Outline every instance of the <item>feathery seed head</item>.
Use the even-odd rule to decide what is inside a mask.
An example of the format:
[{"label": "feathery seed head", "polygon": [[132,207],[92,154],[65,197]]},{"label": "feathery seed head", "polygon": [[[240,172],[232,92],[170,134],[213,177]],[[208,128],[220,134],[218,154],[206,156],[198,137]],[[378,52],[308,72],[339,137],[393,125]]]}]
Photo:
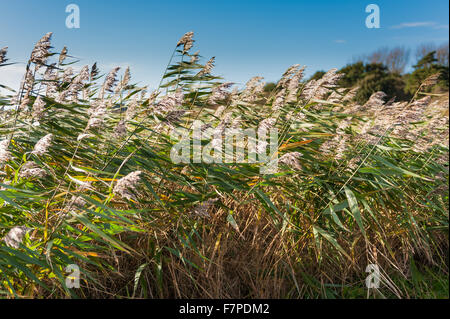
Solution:
[{"label": "feathery seed head", "polygon": [[220,105],[216,110],[214,114],[215,117],[220,117],[225,109],[225,106],[224,105]]},{"label": "feathery seed head", "polygon": [[312,99],[318,87],[318,81],[313,79],[313,80],[308,81],[304,86],[302,91],[301,96],[303,99],[308,100]]},{"label": "feathery seed head", "polygon": [[33,104],[32,111],[32,115],[33,119],[38,120],[42,117],[44,110],[45,103],[40,95],[38,95],[38,96]]},{"label": "feathery seed head", "polygon": [[191,55],[190,63],[196,63],[198,61],[199,57],[199,55],[200,51],[195,52],[192,56]]},{"label": "feathery seed head", "polygon": [[440,72],[435,73],[427,77],[423,83],[421,84],[424,86],[431,86],[436,84],[440,76]]},{"label": "feathery seed head", "polygon": [[208,99],[208,103],[215,105],[218,102],[226,99],[230,94],[230,92],[226,91],[235,83],[230,82],[226,82],[212,88],[211,94]]},{"label": "feathery seed head", "polygon": [[120,196],[129,200],[131,199],[135,199],[135,195],[133,193],[137,192],[136,191],[136,187],[139,181],[140,181],[140,177],[141,171],[137,171],[130,173],[127,175],[118,180],[113,190],[113,193],[116,194],[120,195]]},{"label": "feathery seed head", "polygon": [[85,65],[81,70],[78,76],[76,77],[78,78],[80,82],[88,81],[90,76],[89,71],[89,66],[87,65]]},{"label": "feathery seed head", "polygon": [[0,163],[2,163],[6,162],[10,160],[11,156],[10,152],[8,150],[9,143],[8,139],[6,139],[0,142]]},{"label": "feathery seed head", "polygon": [[120,67],[115,67],[117,68],[112,69],[106,77],[100,93],[100,98],[103,99],[104,97],[105,92],[112,92],[112,89],[114,85],[117,80],[116,79],[117,72],[119,71]]},{"label": "feathery seed head", "polygon": [[28,69],[28,70],[25,75],[25,78],[23,84],[24,84],[23,87],[24,89],[28,89],[32,88],[35,79],[32,71],[30,70],[32,69]]},{"label": "feathery seed head", "polygon": [[121,137],[127,134],[127,130],[125,121],[124,120],[120,120],[116,126],[114,130],[114,135],[115,133],[116,137]]},{"label": "feathery seed head", "polygon": [[299,162],[299,158],[304,155],[298,152],[289,152],[291,153],[287,153],[280,157],[278,161],[281,163],[286,165],[297,170],[301,170],[302,168]]},{"label": "feathery seed head", "polygon": [[16,226],[11,229],[3,239],[7,246],[17,249],[21,246],[20,245],[23,241],[23,239],[26,233],[32,229],[25,226]]},{"label": "feathery seed head", "polygon": [[127,106],[127,108],[125,114],[125,118],[126,120],[130,120],[133,119],[136,114],[136,109],[138,108],[139,104],[138,98],[136,94],[133,99]]},{"label": "feathery seed head", "polygon": [[285,100],[286,89],[283,89],[279,91],[275,97],[273,102],[272,105],[272,111],[276,111],[280,109],[284,104]]},{"label": "feathery seed head", "polygon": [[64,46],[59,56],[59,62],[58,60],[59,65],[61,65],[67,56],[68,51],[66,46]]},{"label": "feathery seed head", "polygon": [[188,42],[191,41],[193,36],[194,36],[194,32],[190,31],[190,32],[185,33],[180,39],[177,44],[177,47],[181,45],[183,45]]},{"label": "feathery seed head", "polygon": [[168,113],[165,118],[168,123],[169,126],[173,127],[173,124],[175,124],[179,122],[181,118],[186,112],[185,110],[173,110]]},{"label": "feathery seed head", "polygon": [[87,137],[92,136],[91,134],[81,134],[77,137],[77,141],[81,141],[83,139]]},{"label": "feathery seed head", "polygon": [[106,115],[107,112],[106,107],[106,102],[103,100],[99,100],[96,104],[92,105],[94,106],[88,110],[88,114],[90,115],[86,129],[88,130],[91,129],[98,129],[102,127],[104,123],[104,119]]},{"label": "feathery seed head", "polygon": [[262,121],[261,121],[258,127],[258,131],[262,130],[263,131],[267,131],[275,125],[276,121],[276,119],[274,118],[268,118]]},{"label": "feathery seed head", "polygon": [[320,99],[330,92],[330,89],[336,87],[338,81],[345,75],[342,73],[337,73],[338,69],[334,68],[324,74],[321,79],[317,80],[312,80],[307,83],[303,89],[301,97],[307,100],[314,99],[312,98]]},{"label": "feathery seed head", "polygon": [[28,89],[25,94],[22,98],[21,103],[19,107],[20,110],[23,110],[28,109],[28,105],[30,104],[30,95],[31,89]]},{"label": "feathery seed head", "polygon": [[48,151],[48,147],[50,146],[53,136],[53,134],[49,133],[51,134],[48,134],[39,140],[36,144],[32,153],[33,154],[40,156],[44,155]]},{"label": "feathery seed head", "polygon": [[178,41],[177,46],[183,45],[183,54],[190,50],[192,48],[194,40],[192,39],[194,35],[195,34],[191,31],[183,35],[183,37]]},{"label": "feathery seed head", "polygon": [[181,106],[184,100],[184,95],[183,90],[179,88],[176,92],[170,94],[164,97],[155,105],[155,109],[156,113],[161,114],[167,113],[172,111],[175,110],[176,106]]},{"label": "feathery seed head", "polygon": [[127,69],[126,69],[123,77],[119,84],[116,88],[115,93],[117,94],[122,90],[126,88],[128,84],[131,77],[130,69],[128,66]]},{"label": "feathery seed head", "polygon": [[148,105],[152,105],[155,101],[160,92],[156,90],[152,92],[149,97],[147,101],[148,101]]},{"label": "feathery seed head", "polygon": [[190,31],[190,32],[185,33],[178,42],[177,45],[178,48],[181,45],[183,45],[183,54],[187,52],[191,49],[194,44],[194,40],[191,38],[194,36],[194,32]]},{"label": "feathery seed head", "polygon": [[198,76],[202,76],[210,73],[213,67],[214,67],[215,57],[212,57],[205,65],[201,71],[196,75]]},{"label": "feathery seed head", "polygon": [[38,69],[41,65],[45,65],[47,59],[49,54],[49,50],[51,46],[50,40],[53,32],[49,32],[40,39],[35,46],[31,54],[31,56],[30,61],[36,64],[36,69]]},{"label": "feathery seed head", "polygon": [[359,89],[358,85],[357,87],[353,88],[343,97],[342,101],[344,102],[348,102],[352,100],[353,100],[357,93]]},{"label": "feathery seed head", "polygon": [[265,82],[260,81],[264,78],[260,76],[255,76],[250,79],[246,84],[246,86],[240,96],[241,99],[246,102],[252,102],[256,101],[259,97],[259,96],[263,91],[265,83]]},{"label": "feathery seed head", "polygon": [[32,162],[33,161],[29,161],[24,164],[20,170],[19,175],[19,177],[24,178],[42,178],[46,176],[47,172],[43,169],[39,168],[36,163]]},{"label": "feathery seed head", "polygon": [[65,69],[63,74],[62,79],[63,82],[70,83],[72,79],[74,72],[72,67],[69,67]]},{"label": "feathery seed head", "polygon": [[370,97],[368,101],[364,104],[363,108],[368,109],[366,108],[379,107],[383,106],[385,97],[387,96],[384,92],[380,91],[373,93]]}]

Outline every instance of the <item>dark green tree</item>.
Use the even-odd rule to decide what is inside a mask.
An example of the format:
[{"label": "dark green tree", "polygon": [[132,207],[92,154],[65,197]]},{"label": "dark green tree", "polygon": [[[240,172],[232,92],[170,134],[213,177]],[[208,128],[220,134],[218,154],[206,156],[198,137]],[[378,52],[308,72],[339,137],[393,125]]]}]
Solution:
[{"label": "dark green tree", "polygon": [[276,85],[276,83],[272,82],[267,82],[269,83],[265,84],[264,88],[264,92],[269,93],[270,93],[275,89]]},{"label": "dark green tree", "polygon": [[386,93],[388,99],[395,97],[398,99],[404,99],[408,97],[404,92],[404,88],[405,84],[401,75],[397,73],[390,73],[387,67],[380,63],[374,63],[364,64],[362,61],[347,65],[338,72],[346,74],[340,79],[339,84],[344,87],[354,87],[358,85],[359,89],[355,97],[356,102],[363,104],[369,99],[372,94],[378,91],[382,91]]},{"label": "dark green tree", "polygon": [[349,87],[347,88],[353,87],[361,80],[363,79],[366,74],[365,71],[366,73],[365,65],[360,61],[355,63],[347,65],[340,70],[339,69],[339,73],[343,73],[344,75],[340,80],[339,84],[344,87]]},{"label": "dark green tree", "polygon": [[433,87],[428,87],[423,90],[427,92],[436,91],[440,92],[444,91],[448,91],[449,87],[449,67],[444,65],[439,64],[435,56],[437,51],[432,51],[427,54],[417,62],[417,64],[413,66],[414,70],[412,73],[406,76],[406,83],[405,92],[410,94],[414,94],[425,79],[433,74],[440,73],[440,76],[437,84]]}]

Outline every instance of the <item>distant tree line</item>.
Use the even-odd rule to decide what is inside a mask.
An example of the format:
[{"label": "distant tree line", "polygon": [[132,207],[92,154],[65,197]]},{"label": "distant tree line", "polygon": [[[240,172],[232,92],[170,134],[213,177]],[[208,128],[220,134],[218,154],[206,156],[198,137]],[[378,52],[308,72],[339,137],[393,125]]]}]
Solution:
[{"label": "distant tree line", "polygon": [[[418,45],[414,53],[415,62],[410,73],[405,73],[406,68],[410,62],[411,50],[403,47],[395,47],[393,48],[383,47],[369,54],[354,58],[352,63],[348,64],[338,71],[345,74],[339,84],[343,87],[351,88],[355,87],[359,87],[358,91],[355,97],[355,101],[359,103],[365,103],[374,92],[381,91],[386,93],[388,99],[405,100],[410,99],[424,80],[431,75],[440,73],[438,83],[434,86],[428,89],[428,93],[442,93],[449,90],[449,43],[438,46],[431,43]],[[321,78],[325,73],[325,71],[317,71],[309,80]],[[268,91],[276,85],[270,82],[266,87]]]}]

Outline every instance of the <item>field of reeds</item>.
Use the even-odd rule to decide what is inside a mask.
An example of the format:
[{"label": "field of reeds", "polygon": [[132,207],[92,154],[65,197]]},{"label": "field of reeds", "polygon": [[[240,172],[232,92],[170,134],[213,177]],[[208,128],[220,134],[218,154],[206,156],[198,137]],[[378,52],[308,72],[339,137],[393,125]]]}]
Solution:
[{"label": "field of reeds", "polygon": [[[68,50],[52,48],[50,32],[37,43],[29,59],[22,84],[0,96],[0,238],[0,298],[377,298],[448,298],[448,221],[448,95],[427,95],[424,89],[435,84],[436,76],[429,77],[420,87],[411,101],[386,101],[384,92],[375,92],[365,105],[353,103],[354,89],[337,87],[336,83],[342,75],[332,69],[319,80],[303,81],[303,68],[295,64],[285,72],[273,90],[267,92],[260,77],[251,78],[243,89],[214,75],[214,60],[192,52],[193,34],[188,32],[177,43],[158,89],[151,91],[133,84],[130,69],[99,70],[96,65],[80,68]],[[261,163],[173,163],[170,154],[177,141],[170,134],[175,127],[191,128],[195,120],[201,120],[219,139],[226,128],[278,128],[278,172],[261,175]],[[380,288],[366,289],[367,266],[378,265],[380,272]],[[67,265],[78,265],[80,272],[80,288],[67,287],[74,270]],[[0,52],[0,69],[13,62],[4,48]]]}]

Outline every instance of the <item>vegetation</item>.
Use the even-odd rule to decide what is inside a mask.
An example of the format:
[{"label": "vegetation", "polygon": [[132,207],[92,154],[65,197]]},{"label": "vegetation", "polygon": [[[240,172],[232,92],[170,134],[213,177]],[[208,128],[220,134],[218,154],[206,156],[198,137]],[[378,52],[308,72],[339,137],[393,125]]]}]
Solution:
[{"label": "vegetation", "polygon": [[396,73],[389,73],[388,68],[382,64],[368,64],[364,65],[362,62],[358,62],[352,65],[348,65],[339,71],[344,74],[341,85],[345,87],[360,87],[354,99],[359,103],[365,103],[370,97],[374,93],[378,91],[382,91],[386,93],[389,99],[395,97],[399,100],[403,100],[408,97],[404,92],[404,88],[405,86],[404,81],[400,75]]},{"label": "vegetation", "polygon": [[[148,94],[145,88],[132,84],[129,68],[119,78],[118,67],[102,76],[96,65],[83,67],[76,75],[65,47],[59,54],[51,53],[50,34],[45,35],[36,45],[28,62],[23,83],[17,92],[1,97],[0,153],[0,295],[5,298],[332,298],[448,298],[448,95],[429,96],[423,94],[438,81],[434,75],[426,77],[408,102],[388,102],[383,92],[372,93],[366,103],[355,103],[352,79],[333,69],[312,81],[302,82],[303,69],[296,65],[289,68],[270,92],[259,77],[252,78],[242,90],[229,91],[230,84],[213,75],[214,57],[201,65],[199,54],[191,54],[193,32],[180,38],[158,89]],[[243,128],[277,127],[279,134],[278,147],[279,171],[262,175],[259,163],[174,163],[170,156],[173,146],[180,141],[169,134],[176,127],[190,128],[199,118],[221,138],[226,127]],[[381,274],[380,288],[367,290],[365,283],[368,264],[378,264]],[[386,75],[384,67],[357,64],[368,75],[355,82],[370,85],[370,76]],[[68,288],[66,280],[72,272],[67,265],[78,265],[81,272],[80,289]],[[0,70],[7,62],[5,48],[0,55]],[[340,87],[343,80],[349,87]]]},{"label": "vegetation", "polygon": [[[349,64],[338,71],[344,75],[339,82],[339,86],[350,88],[358,88],[355,98],[356,102],[362,104],[367,102],[372,94],[378,91],[382,91],[386,93],[388,99],[405,100],[410,100],[426,78],[434,74],[440,73],[439,80],[437,84],[426,89],[425,92],[442,93],[447,92],[449,88],[449,49],[447,44],[437,47],[432,44],[423,44],[418,46],[416,54],[417,60],[417,64],[413,66],[414,72],[405,74],[404,71],[409,61],[410,51],[402,47],[397,47],[390,49],[386,47],[382,48],[368,55],[357,58],[356,62]],[[326,73],[323,71],[317,71],[309,80],[317,80]]]},{"label": "vegetation", "polygon": [[[435,58],[436,54],[436,51],[433,51],[427,54],[414,65],[414,70],[411,74],[407,76],[407,81],[405,91],[411,94],[415,93],[420,85],[425,79],[434,74],[439,74],[439,80],[438,85],[433,87],[434,90],[439,93],[448,91],[449,85],[449,67],[438,63],[438,59]],[[431,91],[431,87],[430,89],[427,91]]]}]

